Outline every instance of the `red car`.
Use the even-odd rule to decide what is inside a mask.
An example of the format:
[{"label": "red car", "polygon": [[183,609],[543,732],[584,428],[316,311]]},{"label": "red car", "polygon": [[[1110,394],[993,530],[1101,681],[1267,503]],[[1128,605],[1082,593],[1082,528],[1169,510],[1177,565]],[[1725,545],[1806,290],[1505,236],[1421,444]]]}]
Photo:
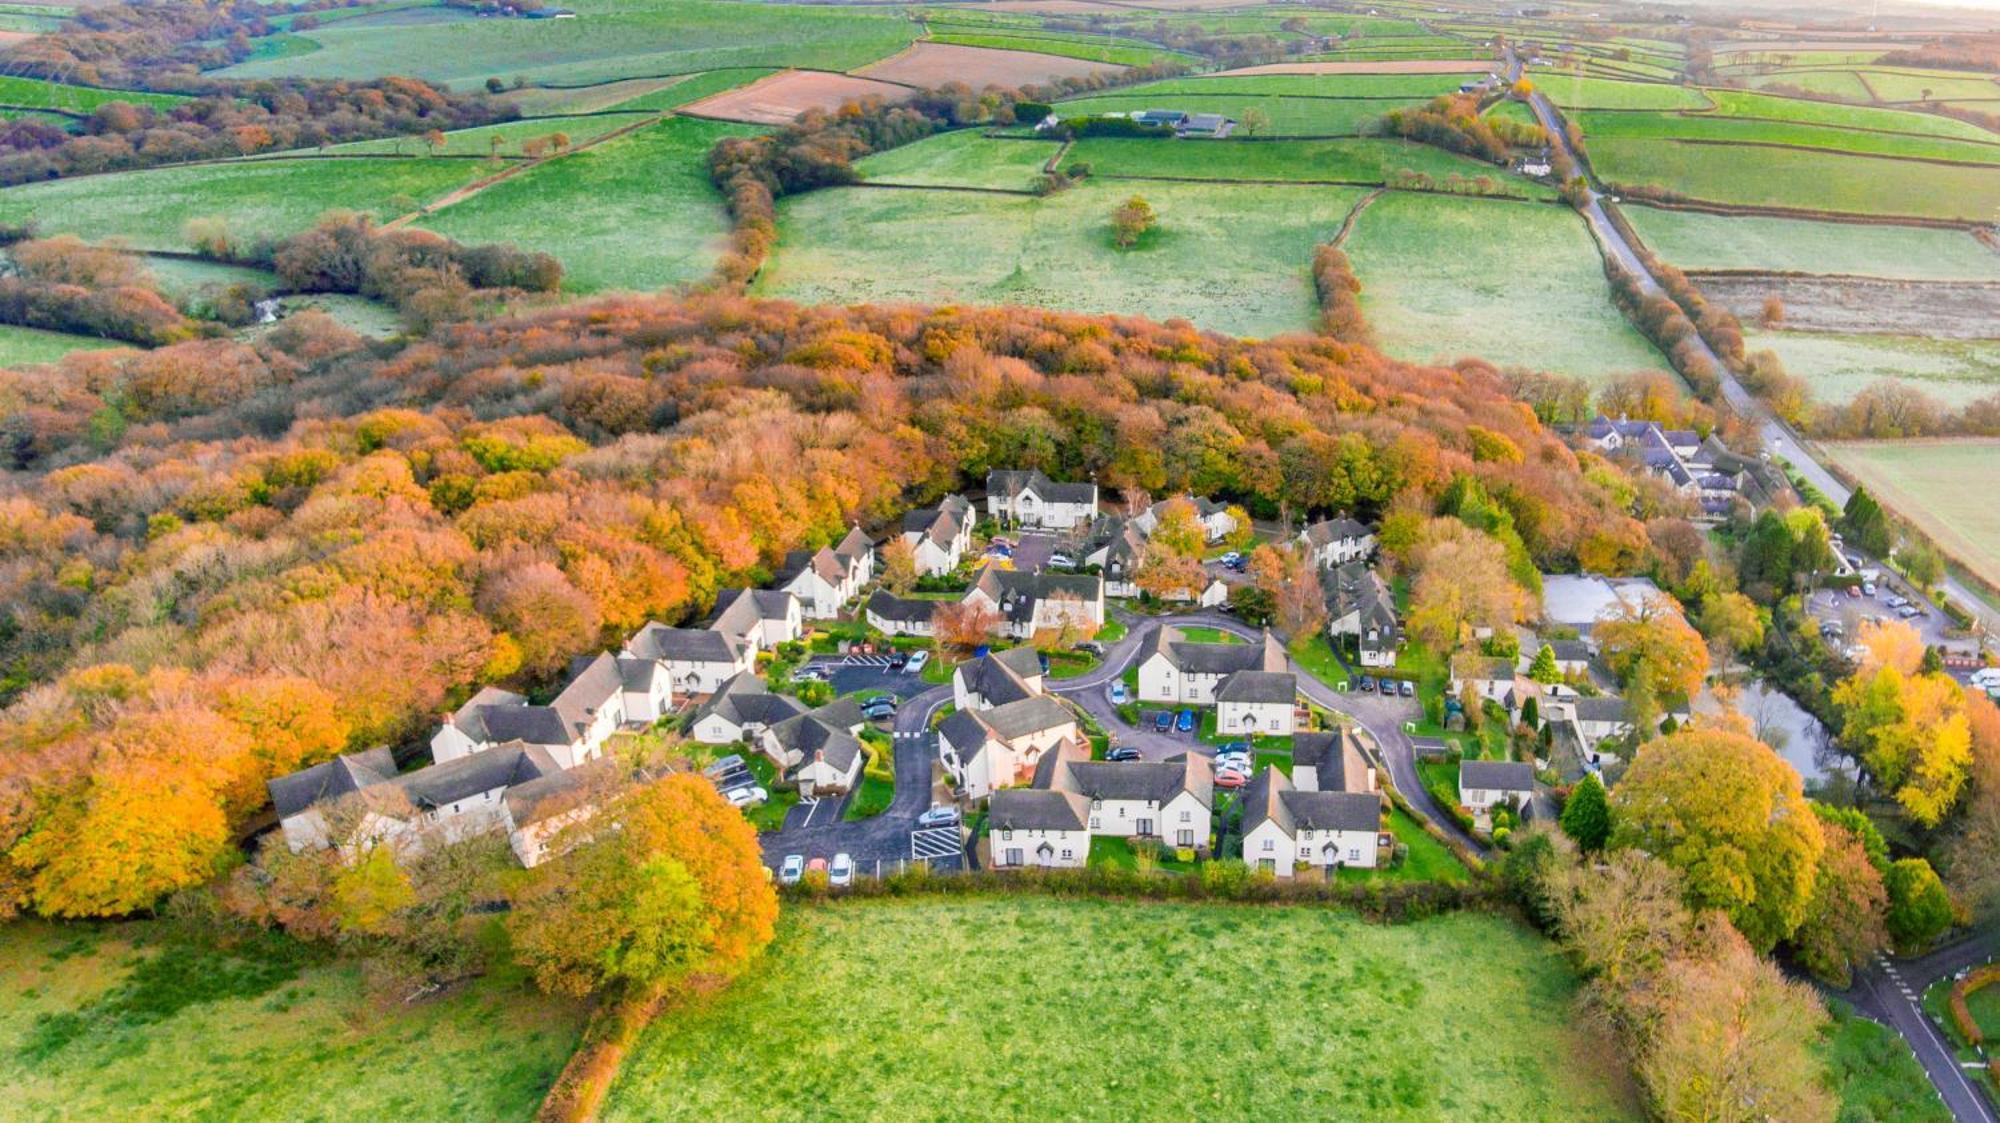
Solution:
[{"label": "red car", "polygon": [[1250,777],[1244,773],[1235,771],[1221,771],[1216,774],[1213,782],[1215,787],[1226,789],[1235,789],[1244,787],[1249,783]]},{"label": "red car", "polygon": [[1846,588],[1846,592],[1849,597],[1855,599],[1859,599],[1860,595],[1860,590],[1856,587],[1851,585]]}]

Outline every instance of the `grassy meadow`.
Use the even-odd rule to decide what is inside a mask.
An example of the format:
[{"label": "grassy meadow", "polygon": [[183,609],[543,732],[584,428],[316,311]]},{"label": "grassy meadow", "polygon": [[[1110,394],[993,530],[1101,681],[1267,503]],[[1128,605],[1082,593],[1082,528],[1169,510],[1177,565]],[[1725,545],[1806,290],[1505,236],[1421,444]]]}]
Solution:
[{"label": "grassy meadow", "polygon": [[1519,365],[1598,379],[1634,369],[1666,367],[1664,358],[1630,327],[1611,303],[1598,252],[1582,220],[1567,208],[1390,192],[1363,210],[1345,246],[1362,283],[1361,304],[1382,348],[1393,356],[1418,361],[1478,356],[1500,365]]},{"label": "grassy meadow", "polygon": [[2000,390],[2000,341],[1924,338],[1919,336],[1746,330],[1746,346],[1752,350],[1770,348],[1778,354],[1789,371],[1806,379],[1818,400],[1844,403],[1869,384],[1885,379],[1901,379],[1944,403],[1957,407]]},{"label": "grassy meadow", "polygon": [[1059,112],[1065,115],[1127,113],[1164,106],[1192,113],[1219,113],[1242,121],[1251,109],[1261,110],[1271,121],[1263,136],[1319,136],[1356,135],[1366,130],[1392,109],[1414,105],[1454,89],[1471,75],[1310,76],[1271,75],[1200,79],[1177,79],[1109,91],[1061,103]]},{"label": "grassy meadow", "polygon": [[[2000,165],[2000,137],[1984,142],[1917,134],[1876,132],[1823,124],[1699,114],[1586,111],[1574,115],[1592,152],[1601,140],[1634,138],[1695,140],[1739,144],[1781,145],[1905,159]],[[1918,165],[1905,170],[1907,176],[1922,177],[1929,169]]]},{"label": "grassy meadow", "polygon": [[1991,502],[1990,489],[1978,485],[1992,480],[1995,464],[2000,464],[2000,438],[1950,438],[1929,440],[1833,442],[1826,445],[1838,464],[1856,477],[1898,514],[1912,521],[1955,558],[1990,583],[2000,584],[2000,507]]},{"label": "grassy meadow", "polygon": [[0,1114],[12,1119],[528,1119],[574,1047],[585,1013],[580,1005],[539,997],[513,973],[495,973],[416,1004],[370,993],[354,966],[319,964],[279,936],[253,943],[241,957],[183,943],[157,923],[87,926],[13,921],[0,931],[0,1085],[8,1089]]},{"label": "grassy meadow", "polygon": [[1562,74],[1536,72],[1529,76],[1534,85],[1556,105],[1565,109],[1673,110],[1682,109],[1705,109],[1711,104],[1701,91],[1680,85],[1626,81]]},{"label": "grassy meadow", "polygon": [[1093,176],[1289,183],[1381,184],[1400,171],[1418,172],[1442,181],[1453,174],[1466,178],[1489,177],[1496,191],[1522,198],[1551,198],[1554,192],[1539,184],[1509,174],[1503,169],[1429,146],[1395,139],[1366,138],[1322,140],[1245,141],[1096,137],[1079,139],[1063,161],[1089,163]]},{"label": "grassy meadow", "polygon": [[115,341],[19,326],[0,324],[0,369],[52,362],[73,351],[102,350],[126,345]]},{"label": "grassy meadow", "polygon": [[1920,217],[1976,221],[1990,218],[2000,206],[2000,173],[1987,166],[1948,166],[1806,150],[1717,144],[1687,144],[1653,138],[1600,138],[1587,143],[1594,169],[1608,181],[1620,184],[1650,184],[1692,199],[1720,203],[1871,215]]},{"label": "grassy meadow", "polygon": [[[1638,1109],[1601,1042],[1573,1028],[1574,977],[1549,943],[1507,920],[1467,913],[1401,926],[1372,925],[1336,910],[996,897],[842,904],[788,910],[763,972],[711,999],[656,1020],[634,1049],[602,1113],[608,1121],[676,1119],[926,1119],[984,1117],[1124,1120],[1138,1117],[1594,1120],[1638,1119]],[[1463,967],[1476,950],[1479,999],[1468,1007]],[[1506,1021],[1503,1034],[1476,1007]]]},{"label": "grassy meadow", "polygon": [[1735,117],[1793,121],[1899,133],[1950,137],[1993,143],[1995,135],[1973,124],[1936,114],[1781,97],[1735,89],[1707,89],[1702,92],[1715,103],[1717,114]]},{"label": "grassy meadow", "polygon": [[0,75],[0,102],[10,106],[56,109],[87,113],[104,104],[120,102],[136,105],[166,108],[191,99],[181,95],[108,89],[86,86],[71,85],[16,75]]},{"label": "grassy meadow", "polygon": [[1912,280],[2000,280],[2000,256],[1968,233],[1947,229],[1856,224],[1757,216],[1727,216],[1626,204],[1621,211],[1649,247],[1664,260],[1684,270],[1746,270],[1870,276]]},{"label": "grassy meadow", "polygon": [[1041,53],[1125,66],[1145,66],[1157,61],[1183,59],[1188,57],[1155,45],[1092,36],[1043,33],[1013,33],[943,28],[934,30],[929,38],[937,43]]},{"label": "grassy meadow", "polygon": [[[1257,337],[1311,329],[1318,312],[1308,273],[1313,247],[1333,236],[1361,189],[1094,181],[1046,198],[915,190],[833,189],[781,200],[779,244],[754,291],[804,302],[854,303],[906,301],[1030,305],[1074,311],[1186,319],[1204,328]],[[1113,247],[1109,223],[1111,212],[1136,191],[1149,200],[1159,216],[1158,226],[1129,251]]]},{"label": "grassy meadow", "polygon": [[565,287],[581,293],[613,289],[651,290],[704,277],[724,248],[729,227],[720,196],[709,180],[705,154],[720,137],[760,132],[753,126],[672,117],[586,150],[540,164],[420,220],[419,225],[465,243],[502,242],[551,253],[565,264]]},{"label": "grassy meadow", "polygon": [[987,139],[979,130],[967,129],[945,133],[866,157],[855,164],[865,181],[908,185],[985,187],[1027,189],[1050,159],[1057,155],[1060,147],[1055,141]]}]

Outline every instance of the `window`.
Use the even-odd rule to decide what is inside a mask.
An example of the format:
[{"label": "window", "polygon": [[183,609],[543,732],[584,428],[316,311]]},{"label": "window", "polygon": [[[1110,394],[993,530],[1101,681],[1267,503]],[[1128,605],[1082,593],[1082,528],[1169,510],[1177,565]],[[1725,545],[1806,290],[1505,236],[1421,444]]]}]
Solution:
[{"label": "window", "polygon": [[1191,822],[1192,814],[1190,810],[1182,810],[1179,815],[1179,821],[1184,823]]},{"label": "window", "polygon": [[1267,838],[1263,840],[1262,849],[1267,852],[1275,850],[1274,840]]},{"label": "window", "polygon": [[1360,852],[1358,848],[1349,848],[1347,860],[1351,863],[1359,861]]},{"label": "window", "polygon": [[1073,851],[1069,848],[1065,848],[1061,850],[1061,858],[1065,860],[1070,860],[1073,856]]},{"label": "window", "polygon": [[1012,841],[1014,832],[1010,829],[1008,830],[1003,830],[1002,835],[1003,841]]},{"label": "window", "polygon": [[1101,830],[1101,820],[1094,815],[1090,820],[1089,826],[1091,831],[1095,832]]}]

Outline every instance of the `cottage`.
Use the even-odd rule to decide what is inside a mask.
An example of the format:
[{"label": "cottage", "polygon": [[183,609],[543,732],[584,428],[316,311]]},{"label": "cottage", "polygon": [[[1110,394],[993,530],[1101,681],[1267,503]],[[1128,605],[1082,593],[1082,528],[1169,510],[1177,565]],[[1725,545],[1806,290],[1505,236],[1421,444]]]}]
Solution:
[{"label": "cottage", "polygon": [[1043,631],[1068,627],[1084,636],[1093,635],[1105,623],[1104,582],[1100,576],[1076,574],[1026,573],[989,566],[982,570],[962,600],[966,603],[979,603],[999,615],[1005,635],[1026,640]]},{"label": "cottage", "polygon": [[1343,516],[1310,524],[1301,531],[1298,540],[1314,565],[1324,569],[1365,559],[1375,551],[1376,539],[1373,531],[1364,524]]},{"label": "cottage", "polygon": [[772,693],[763,679],[754,673],[746,671],[731,677],[696,710],[688,727],[691,739],[708,744],[724,744],[757,739],[769,728],[804,713],[807,709],[793,697]]},{"label": "cottage", "polygon": [[1136,579],[1145,558],[1145,536],[1131,520],[1118,516],[1107,516],[1093,529],[1092,544],[1082,558],[1085,565],[1096,567],[1102,575],[1107,595],[1128,598],[1138,596],[1140,591]]},{"label": "cottage", "polygon": [[1379,864],[1383,851],[1393,851],[1393,836],[1382,831],[1382,798],[1378,793],[1337,790],[1300,791],[1282,771],[1267,766],[1253,779],[1243,796],[1243,860],[1250,869],[1288,879],[1300,865],[1325,871],[1344,867],[1373,868]]},{"label": "cottage", "polygon": [[988,709],[1044,694],[1044,676],[1039,653],[1032,648],[1019,647],[976,657],[960,664],[953,672],[954,704],[958,710]]},{"label": "cottage", "polygon": [[776,588],[797,596],[805,617],[813,619],[836,618],[865,582],[858,562],[830,547],[823,547],[816,551],[796,550],[787,554],[775,582]]},{"label": "cottage", "polygon": [[1225,681],[1240,672],[1282,673],[1288,669],[1288,659],[1282,646],[1267,630],[1259,643],[1201,643],[1182,640],[1180,630],[1164,624],[1148,636],[1138,655],[1138,699],[1142,702],[1212,705]]},{"label": "cottage", "polygon": [[503,798],[508,789],[562,773],[565,769],[541,746],[511,742],[400,776],[386,747],[343,756],[267,782],[286,845],[296,853],[311,848],[337,847],[350,858],[376,846],[390,846],[399,859],[416,855],[433,839],[453,843],[493,831],[512,832],[514,827]]},{"label": "cottage", "polygon": [[651,621],[627,641],[625,655],[655,660],[664,666],[674,691],[684,697],[711,694],[730,678],[754,669],[755,651],[724,632],[708,629],[674,628]]},{"label": "cottage", "polygon": [[671,708],[672,689],[668,674],[655,660],[605,653],[572,662],[572,679],[547,706],[529,705],[522,696],[489,687],[447,718],[444,726],[431,740],[434,760],[441,764],[488,750],[498,744],[514,740],[543,748],[565,769],[596,757],[604,741],[622,726],[651,724]]},{"label": "cottage", "polygon": [[839,543],[833,547],[833,552],[846,566],[852,589],[849,594],[849,599],[863,586],[873,580],[875,571],[875,552],[873,540],[857,526],[852,527]]},{"label": "cottage", "polygon": [[951,573],[957,569],[970,546],[974,525],[974,509],[968,500],[958,495],[948,496],[936,507],[906,512],[902,524],[902,537],[912,548],[916,572],[920,575],[938,575]]},{"label": "cottage", "polygon": [[1056,483],[1039,471],[994,470],[987,477],[987,508],[989,516],[1016,526],[1056,530],[1067,530],[1086,525],[1097,515],[1098,491],[1096,483]]},{"label": "cottage", "polygon": [[1079,792],[1044,789],[1012,789],[995,793],[988,814],[988,836],[993,866],[1000,869],[1033,867],[1048,868],[1080,868],[1087,864],[1090,849],[1089,800]]},{"label": "cottage", "polygon": [[1054,755],[1045,757],[1036,771],[1034,788],[1080,793],[1089,800],[1087,830],[1094,837],[1151,838],[1182,849],[1207,849],[1211,842],[1213,794],[1213,764],[1207,756],[1181,753],[1163,762],[1111,762],[1080,760]]},{"label": "cottage", "polygon": [[1361,561],[1350,561],[1322,571],[1321,584],[1328,611],[1327,629],[1330,640],[1353,638],[1361,666],[1374,668],[1394,667],[1401,644],[1401,633],[1392,592],[1375,571]]},{"label": "cottage", "polygon": [[754,652],[774,649],[781,644],[798,641],[803,633],[803,612],[799,598],[787,591],[741,588],[726,591],[717,598],[715,609],[707,626],[712,630],[723,632]]},{"label": "cottage", "polygon": [[1065,753],[1087,757],[1075,715],[1061,702],[1048,695],[1035,695],[988,709],[959,709],[939,726],[939,754],[944,768],[969,799],[983,799],[997,790],[1022,783],[1029,779],[1045,755]]},{"label": "cottage", "polygon": [[884,589],[876,589],[864,604],[864,619],[869,627],[885,635],[930,637],[935,635],[934,617],[940,602],[928,599],[898,597]]},{"label": "cottage", "polygon": [[1291,779],[1297,790],[1305,792],[1319,791],[1374,792],[1379,791],[1377,771],[1362,752],[1352,732],[1344,727],[1335,731],[1298,733],[1293,738]]},{"label": "cottage", "polygon": [[802,798],[813,799],[850,792],[859,780],[865,761],[865,751],[857,737],[866,721],[855,703],[844,698],[765,728],[758,741],[761,750],[788,780],[796,784]]},{"label": "cottage", "polygon": [[1458,785],[1460,804],[1483,816],[1495,805],[1506,804],[1518,809],[1524,807],[1532,797],[1535,783],[1534,768],[1530,763],[1475,760],[1465,760],[1460,763]]},{"label": "cottage", "polygon": [[590,820],[616,785],[617,775],[611,760],[601,760],[576,768],[542,776],[508,787],[501,798],[510,849],[523,867],[532,868],[557,852],[558,836],[567,828]]},{"label": "cottage", "polygon": [[1145,538],[1151,538],[1170,503],[1183,502],[1191,505],[1208,543],[1217,543],[1237,531],[1238,523],[1226,504],[1204,497],[1196,497],[1191,494],[1156,502],[1131,520],[1132,526]]},{"label": "cottage", "polygon": [[1298,688],[1295,674],[1288,671],[1241,670],[1227,677],[1215,691],[1217,711],[1217,731],[1222,734],[1261,735],[1290,735],[1294,732]]}]

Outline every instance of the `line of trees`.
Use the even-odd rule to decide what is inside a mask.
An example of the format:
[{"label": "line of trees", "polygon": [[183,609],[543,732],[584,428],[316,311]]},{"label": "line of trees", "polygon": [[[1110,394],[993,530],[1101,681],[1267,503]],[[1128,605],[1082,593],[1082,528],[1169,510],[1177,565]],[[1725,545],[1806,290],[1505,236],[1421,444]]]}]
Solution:
[{"label": "line of trees", "polygon": [[1359,297],[1362,287],[1348,257],[1340,247],[1330,242],[1316,248],[1312,268],[1313,279],[1321,310],[1321,327],[1325,333],[1341,341],[1366,345],[1372,344],[1372,333],[1360,305]]},{"label": "line of trees", "polygon": [[1432,145],[1496,164],[1505,165],[1513,147],[1543,147],[1547,142],[1546,132],[1538,126],[1503,118],[1487,118],[1480,113],[1481,98],[1471,94],[1449,94],[1436,97],[1421,107],[1391,110],[1380,119],[1379,126],[1384,133]]}]

